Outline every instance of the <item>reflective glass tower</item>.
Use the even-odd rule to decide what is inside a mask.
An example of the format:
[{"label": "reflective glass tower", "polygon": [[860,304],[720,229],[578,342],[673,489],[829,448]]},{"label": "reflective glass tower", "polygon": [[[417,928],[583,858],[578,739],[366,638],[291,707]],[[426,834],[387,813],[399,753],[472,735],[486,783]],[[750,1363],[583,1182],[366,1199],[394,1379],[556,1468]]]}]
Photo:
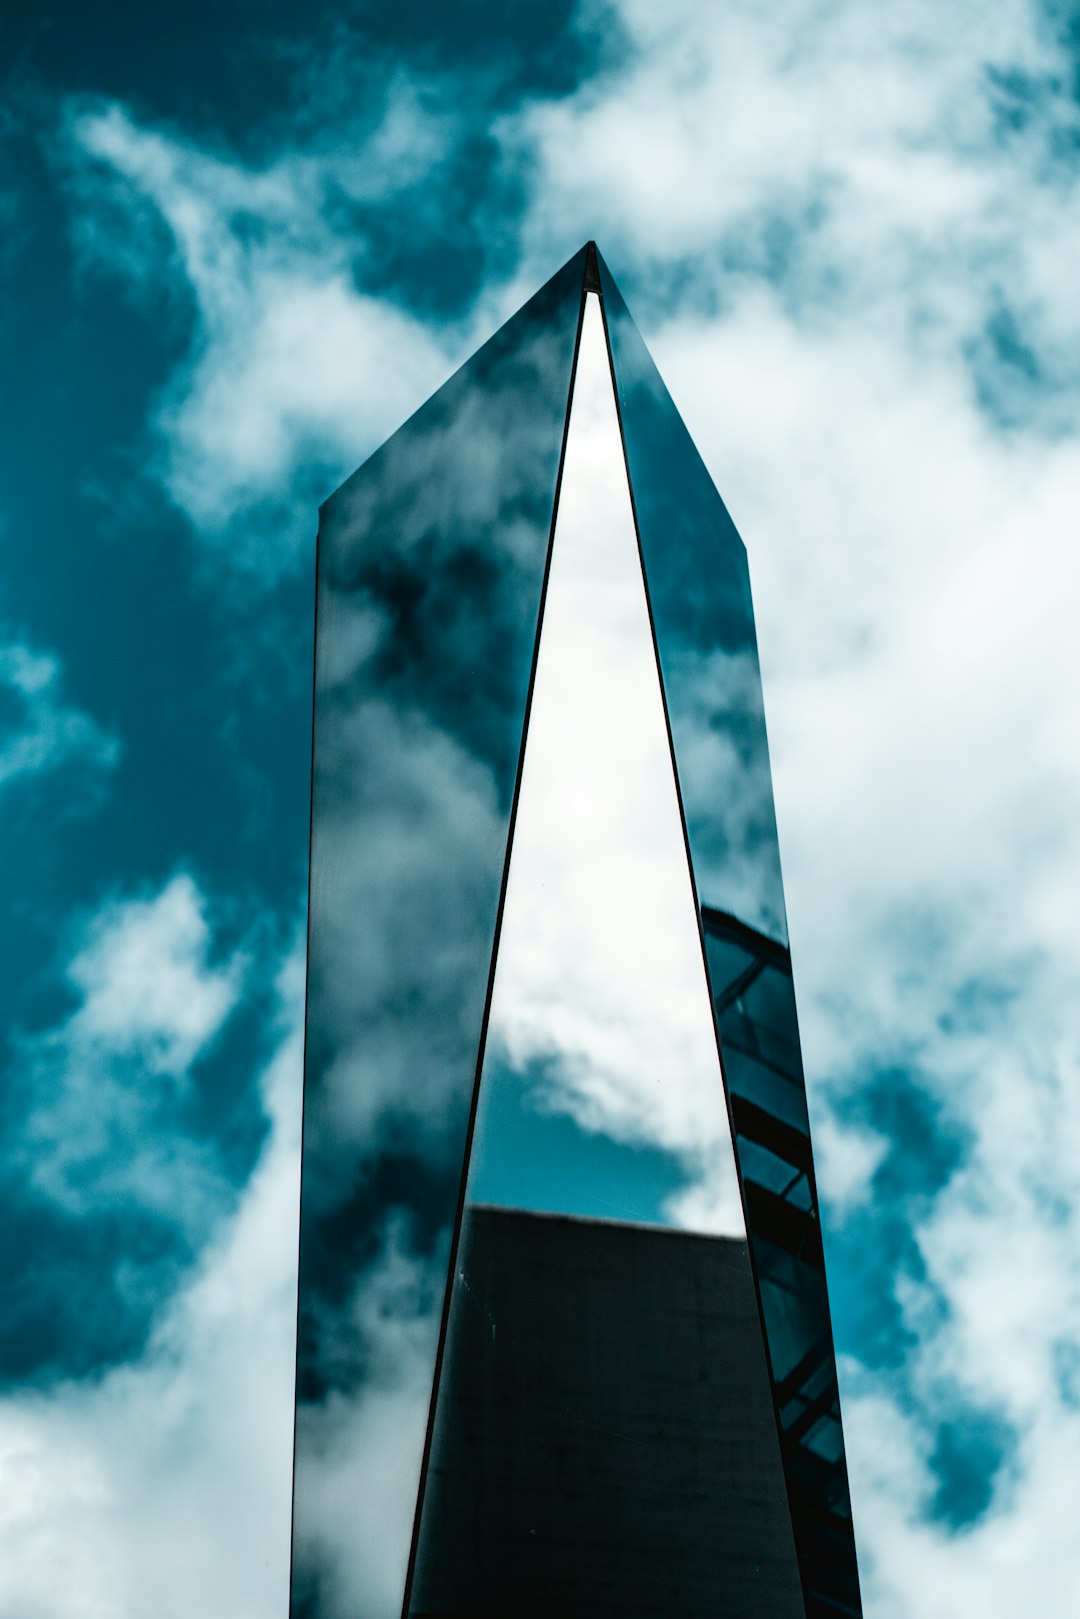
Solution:
[{"label": "reflective glass tower", "polygon": [[[298,1344],[292,1619],[688,1615],[818,1619],[862,1613],[745,550],[602,259],[590,243],[325,503],[319,532],[313,805]],[[499,945],[541,955],[546,923],[536,909],[513,931],[514,855],[527,838],[521,791],[546,602],[564,555],[584,555],[622,527],[638,560],[686,886],[686,1001],[700,1004],[705,1056],[677,1021],[668,1045],[612,1038],[560,1067],[556,1022],[586,1018],[593,987],[507,1012],[497,999]],[[634,1002],[682,1006],[681,989],[661,985],[671,952],[652,948],[658,900],[632,879],[589,900],[613,943],[611,975],[635,979]],[[732,1147],[738,1182],[725,1214],[719,1183]],[[594,486],[573,478],[589,441]],[[573,813],[595,819],[597,795],[584,794]],[[646,910],[641,948],[625,943]]]}]

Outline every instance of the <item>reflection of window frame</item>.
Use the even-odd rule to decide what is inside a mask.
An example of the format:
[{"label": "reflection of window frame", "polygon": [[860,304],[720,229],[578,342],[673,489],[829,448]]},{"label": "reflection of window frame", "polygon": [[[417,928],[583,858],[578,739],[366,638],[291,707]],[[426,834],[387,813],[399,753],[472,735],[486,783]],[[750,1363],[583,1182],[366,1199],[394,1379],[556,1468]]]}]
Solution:
[{"label": "reflection of window frame", "polygon": [[[748,1235],[758,1283],[770,1369],[782,1344],[802,1350],[794,1364],[772,1382],[777,1421],[789,1476],[799,1498],[799,1540],[808,1530],[841,1548],[850,1533],[850,1506],[808,1116],[802,1129],[747,1095],[739,1082],[740,1060],[785,1080],[800,1097],[799,1113],[805,1118],[805,1083],[798,1040],[790,950],[724,910],[701,906],[706,963],[711,939],[741,951],[745,962],[714,993],[714,1008]],[[793,1030],[790,1036],[773,1030],[744,1003],[751,990],[773,972],[786,981]],[[793,1172],[782,1193],[753,1178],[753,1155],[742,1152],[743,1144],[765,1152]],[[770,1309],[770,1296],[788,1295],[796,1316]],[[791,1197],[798,1186],[805,1186],[809,1207],[800,1207]],[[786,1069],[775,1060],[777,1046],[793,1057]],[[784,1257],[780,1275],[769,1255]]]}]

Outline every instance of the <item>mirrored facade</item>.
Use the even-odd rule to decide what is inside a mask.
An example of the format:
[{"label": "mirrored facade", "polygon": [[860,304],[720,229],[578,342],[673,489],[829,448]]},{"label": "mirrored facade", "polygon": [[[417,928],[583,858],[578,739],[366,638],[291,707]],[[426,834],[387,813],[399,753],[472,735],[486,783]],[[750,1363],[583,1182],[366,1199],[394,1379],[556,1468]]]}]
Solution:
[{"label": "mirrored facade", "polygon": [[[745,551],[606,269],[590,244],[325,504],[319,536],[312,856],[298,1344],[292,1619],[648,1614],[857,1615],[861,1610]],[[593,888],[566,945],[555,937],[565,898],[545,906],[523,873],[544,851],[525,797],[544,759],[525,744],[550,567],[555,601],[564,554],[581,564],[566,599],[580,599],[608,541],[633,557],[668,782],[679,901],[664,918],[650,843],[638,859],[636,894]],[[587,751],[605,747],[602,724],[582,755],[577,810],[547,806],[548,819],[602,805],[614,833],[634,815],[587,785]],[[586,934],[609,943],[611,966],[565,970]],[[612,1010],[605,985],[623,980],[634,1014]],[[611,587],[590,608],[616,614]],[[603,835],[581,869],[602,866]],[[575,705],[572,673],[559,700]]]}]

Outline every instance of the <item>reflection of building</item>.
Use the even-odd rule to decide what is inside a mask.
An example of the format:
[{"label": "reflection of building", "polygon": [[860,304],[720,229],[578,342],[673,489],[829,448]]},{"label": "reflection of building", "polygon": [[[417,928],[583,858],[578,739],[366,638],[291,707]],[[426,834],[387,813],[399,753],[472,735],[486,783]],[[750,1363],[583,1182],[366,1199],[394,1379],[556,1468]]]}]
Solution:
[{"label": "reflection of building", "polygon": [[[395,1615],[736,1614],[742,1619],[852,1619],[861,1613],[850,1506],[745,550],[606,268],[591,246],[572,260],[325,504],[320,527],[292,1619],[395,1619]],[[744,1207],[746,1243],[660,1229],[463,1206],[493,966],[583,314],[591,296],[601,308]]]},{"label": "reflection of building", "polygon": [[801,1597],[751,1272],[745,1243],[669,1230],[481,1207],[467,1212],[458,1267],[470,1280],[454,1297],[439,1414],[434,1436],[413,1601],[415,1614],[514,1614],[529,1619],[676,1614],[711,1619],[724,1612],[799,1619]]}]

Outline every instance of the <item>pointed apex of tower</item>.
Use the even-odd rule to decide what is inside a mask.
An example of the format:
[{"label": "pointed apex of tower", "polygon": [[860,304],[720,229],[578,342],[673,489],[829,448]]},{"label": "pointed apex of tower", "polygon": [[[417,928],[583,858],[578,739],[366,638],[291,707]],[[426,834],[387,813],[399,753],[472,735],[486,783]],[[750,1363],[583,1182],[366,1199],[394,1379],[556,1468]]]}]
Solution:
[{"label": "pointed apex of tower", "polygon": [[599,293],[601,289],[598,266],[596,244],[592,239],[586,243],[585,251],[584,284],[585,291]]}]

